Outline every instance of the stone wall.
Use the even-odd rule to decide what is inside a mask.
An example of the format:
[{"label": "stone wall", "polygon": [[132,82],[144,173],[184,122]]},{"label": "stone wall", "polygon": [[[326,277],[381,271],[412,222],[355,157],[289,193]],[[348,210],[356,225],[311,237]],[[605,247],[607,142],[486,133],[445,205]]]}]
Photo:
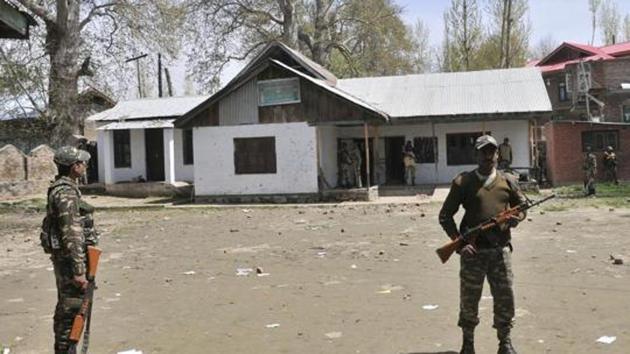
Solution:
[{"label": "stone wall", "polygon": [[41,145],[32,150],[27,156],[19,149],[12,145],[6,145],[0,149],[0,199],[12,198],[35,194],[44,194],[49,184],[57,173],[56,167],[53,161],[54,150],[46,145]]}]

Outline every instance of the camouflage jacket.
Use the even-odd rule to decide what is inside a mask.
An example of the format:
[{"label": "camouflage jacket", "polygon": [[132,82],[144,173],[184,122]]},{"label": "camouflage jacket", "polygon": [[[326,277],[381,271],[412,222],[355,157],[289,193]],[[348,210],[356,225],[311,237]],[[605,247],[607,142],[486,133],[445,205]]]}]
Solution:
[{"label": "camouflage jacket", "polygon": [[596,157],[595,154],[591,153],[586,153],[585,158],[583,164],[583,170],[586,171],[592,171],[592,172],[596,171],[597,167]]},{"label": "camouflage jacket", "polygon": [[83,224],[83,218],[80,213],[81,194],[75,181],[65,176],[56,179],[49,188],[47,213],[50,218],[51,228],[50,232],[56,237],[60,244],[60,248],[53,251],[54,258],[62,258],[70,261],[74,275],[81,275],[86,273],[86,245]]}]

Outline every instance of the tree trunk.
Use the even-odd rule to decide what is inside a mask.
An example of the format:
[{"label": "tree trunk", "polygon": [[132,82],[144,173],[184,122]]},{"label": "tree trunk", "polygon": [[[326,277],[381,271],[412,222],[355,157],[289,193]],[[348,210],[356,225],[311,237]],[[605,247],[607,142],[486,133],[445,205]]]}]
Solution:
[{"label": "tree trunk", "polygon": [[67,143],[72,134],[83,134],[83,123],[77,112],[78,98],[78,82],[80,36],[79,19],[80,14],[79,1],[59,1],[57,9],[57,21],[53,23],[47,23],[46,47],[51,63],[49,78],[49,98],[48,111],[49,121],[52,125],[51,143],[56,146]]}]

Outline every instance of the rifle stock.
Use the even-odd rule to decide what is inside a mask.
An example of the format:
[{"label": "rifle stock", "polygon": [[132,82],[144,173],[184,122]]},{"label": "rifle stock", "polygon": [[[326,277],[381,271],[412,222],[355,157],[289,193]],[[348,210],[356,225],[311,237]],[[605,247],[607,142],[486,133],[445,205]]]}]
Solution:
[{"label": "rifle stock", "polygon": [[456,250],[460,248],[463,243],[463,239],[461,237],[457,237],[449,242],[443,246],[437,249],[436,252],[442,263],[446,263],[451,256]]},{"label": "rifle stock", "polygon": [[87,278],[89,282],[88,286],[78,313],[75,317],[73,323],[70,334],[70,339],[73,343],[73,347],[79,342],[85,326],[86,321],[90,316],[89,311],[92,300],[95,287],[95,277],[100,256],[102,252],[100,249],[92,246],[87,246],[88,268]]}]

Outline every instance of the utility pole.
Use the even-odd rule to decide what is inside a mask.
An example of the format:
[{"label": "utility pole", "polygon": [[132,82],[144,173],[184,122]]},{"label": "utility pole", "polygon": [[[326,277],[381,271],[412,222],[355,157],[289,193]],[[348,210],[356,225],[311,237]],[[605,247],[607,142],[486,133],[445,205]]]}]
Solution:
[{"label": "utility pole", "polygon": [[510,35],[512,24],[512,13],[511,15],[512,0],[506,0],[507,6],[506,16],[505,20],[506,24],[505,44],[504,59],[504,68],[510,68]]},{"label": "utility pole", "polygon": [[171,98],[173,95],[172,84],[169,71],[168,68],[165,67],[164,69],[167,83],[168,93]]},{"label": "utility pole", "polygon": [[137,76],[138,86],[138,90],[139,98],[143,98],[145,96],[142,89],[142,82],[141,78],[139,60],[148,56],[148,54],[141,54],[141,55],[128,59],[124,62],[126,63],[134,61],[136,62]]},{"label": "utility pole", "polygon": [[162,70],[161,57],[161,53],[158,53],[158,97],[163,97],[162,84]]}]

